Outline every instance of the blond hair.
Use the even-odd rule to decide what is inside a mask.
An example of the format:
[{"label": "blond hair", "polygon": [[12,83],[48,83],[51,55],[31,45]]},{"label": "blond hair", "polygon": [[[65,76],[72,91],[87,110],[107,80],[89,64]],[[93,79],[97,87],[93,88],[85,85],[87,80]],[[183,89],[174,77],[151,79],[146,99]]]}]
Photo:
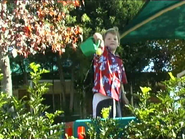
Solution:
[{"label": "blond hair", "polygon": [[109,29],[103,34],[103,39],[105,40],[106,35],[109,33],[116,35],[118,39],[119,44],[120,42],[120,36],[118,27],[114,27]]}]

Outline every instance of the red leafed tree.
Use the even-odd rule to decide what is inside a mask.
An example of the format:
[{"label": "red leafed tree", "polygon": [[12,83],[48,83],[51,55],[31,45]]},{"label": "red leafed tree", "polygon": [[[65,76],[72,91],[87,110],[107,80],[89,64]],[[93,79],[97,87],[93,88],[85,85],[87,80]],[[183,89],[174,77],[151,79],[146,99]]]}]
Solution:
[{"label": "red leafed tree", "polygon": [[6,0],[0,1],[0,64],[1,70],[3,74],[2,86],[2,90],[12,96],[12,88],[11,73],[9,59],[9,55],[15,56],[18,54],[22,55],[25,57],[32,54],[33,55],[36,53],[41,52],[44,54],[47,47],[51,47],[53,52],[58,52],[60,55],[65,52],[65,47],[70,46],[75,49],[78,41],[82,33],[82,29],[78,26],[67,26],[66,23],[67,18],[70,16],[69,13],[70,8],[74,8],[74,7],[79,5],[75,3],[71,3],[64,1],[62,3],[55,0],[15,0],[14,3],[10,3],[8,4]]}]

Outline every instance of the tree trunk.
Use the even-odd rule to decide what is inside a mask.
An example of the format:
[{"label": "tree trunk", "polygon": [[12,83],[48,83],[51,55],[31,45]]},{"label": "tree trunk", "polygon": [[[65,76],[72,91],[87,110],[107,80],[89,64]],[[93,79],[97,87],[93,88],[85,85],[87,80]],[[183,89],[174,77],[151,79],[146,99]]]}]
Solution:
[{"label": "tree trunk", "polygon": [[54,84],[55,86],[54,77],[52,80],[52,85],[53,83],[52,88],[52,96],[53,108],[53,112],[57,111],[56,110],[55,105],[55,91],[54,86],[55,88]]},{"label": "tree trunk", "polygon": [[84,89],[83,91],[83,95],[82,93],[83,97],[82,103],[83,101],[82,106],[82,118],[85,118],[87,114],[87,110],[86,109],[87,105],[86,100],[86,93]]},{"label": "tree trunk", "polygon": [[53,108],[53,112],[57,111],[56,110],[55,103],[55,91],[54,86],[55,88],[55,81],[54,83],[55,78],[54,80],[55,75],[54,77],[53,64],[53,60],[52,62],[52,68],[51,66],[52,70],[52,76],[53,74],[52,82],[53,86],[52,84],[52,94]]},{"label": "tree trunk", "polygon": [[62,67],[62,63],[61,56],[58,56],[58,61],[59,73],[61,86],[62,93],[61,91],[62,96],[62,100],[61,105],[62,108],[65,108],[66,100],[65,98],[66,92],[65,80],[63,71]]},{"label": "tree trunk", "polygon": [[131,105],[134,106],[134,102],[133,89],[132,82],[130,83],[130,87],[131,99]]},{"label": "tree trunk", "polygon": [[0,56],[0,67],[3,74],[3,78],[1,82],[2,88],[1,90],[6,93],[8,93],[9,96],[12,96],[12,80],[11,76],[10,61],[8,55],[5,55],[5,57],[1,51]]},{"label": "tree trunk", "polygon": [[22,82],[26,85],[28,85],[28,76],[26,71],[26,67],[23,62],[24,61],[21,61],[19,62],[20,68],[23,74],[23,78],[24,82]]},{"label": "tree trunk", "polygon": [[70,111],[71,113],[73,109],[74,99],[74,75],[75,77],[74,73],[74,69],[72,66],[71,71],[71,87],[70,91],[71,89],[70,94]]}]

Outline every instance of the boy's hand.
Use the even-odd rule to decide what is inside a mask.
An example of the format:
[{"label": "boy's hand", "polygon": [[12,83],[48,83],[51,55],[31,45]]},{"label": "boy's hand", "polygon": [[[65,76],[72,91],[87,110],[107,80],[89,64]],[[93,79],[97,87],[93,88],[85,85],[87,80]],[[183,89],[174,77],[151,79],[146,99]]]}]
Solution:
[{"label": "boy's hand", "polygon": [[99,33],[95,33],[93,36],[93,39],[94,37],[95,41],[100,40],[102,41],[103,39],[102,35]]},{"label": "boy's hand", "polygon": [[95,33],[93,36],[93,37],[96,43],[99,39],[101,41],[100,46],[100,47],[104,47],[104,43],[102,35],[99,33]]}]

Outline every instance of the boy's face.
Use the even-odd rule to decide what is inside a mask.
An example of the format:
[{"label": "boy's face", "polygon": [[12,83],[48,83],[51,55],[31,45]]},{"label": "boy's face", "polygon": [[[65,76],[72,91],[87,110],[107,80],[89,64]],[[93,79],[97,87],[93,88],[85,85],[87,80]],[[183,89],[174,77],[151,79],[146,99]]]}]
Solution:
[{"label": "boy's face", "polygon": [[118,38],[116,34],[108,33],[107,33],[105,37],[104,44],[105,42],[105,46],[107,46],[111,52],[115,52],[117,48],[119,45],[119,43]]}]

